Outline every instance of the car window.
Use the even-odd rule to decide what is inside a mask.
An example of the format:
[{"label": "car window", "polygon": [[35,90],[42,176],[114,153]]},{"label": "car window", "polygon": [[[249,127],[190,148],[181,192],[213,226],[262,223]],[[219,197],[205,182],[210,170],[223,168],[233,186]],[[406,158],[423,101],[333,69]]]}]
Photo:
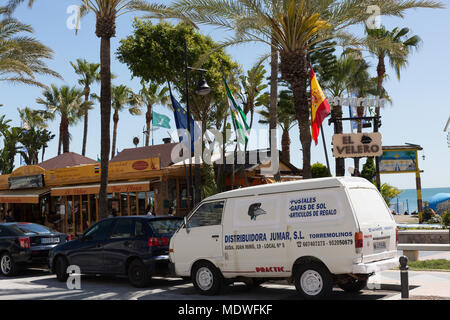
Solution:
[{"label": "car window", "polygon": [[135,223],[134,234],[136,238],[140,237],[144,237],[145,235],[145,229],[144,222],[139,220],[136,220]]},{"label": "car window", "polygon": [[190,228],[219,225],[221,224],[222,216],[224,205],[224,201],[219,201],[213,202],[206,203],[199,207],[195,212],[190,218],[188,223],[188,227]]},{"label": "car window", "polygon": [[52,231],[46,227],[41,225],[31,223],[28,223],[24,224],[16,224],[15,227],[22,231],[26,234],[50,234]]},{"label": "car window", "polygon": [[150,219],[149,224],[152,230],[155,235],[168,235],[170,236],[174,234],[178,229],[183,220],[181,219],[158,219],[156,220],[151,220]]},{"label": "car window", "polygon": [[130,238],[132,237],[133,229],[133,220],[131,219],[118,219],[115,224],[111,233],[110,237],[111,239]]},{"label": "car window", "polygon": [[10,236],[10,234],[7,229],[1,226],[0,227],[0,237],[6,237]]},{"label": "car window", "polygon": [[96,225],[95,225],[84,234],[84,238],[87,240],[94,241],[105,240],[107,237],[110,230],[110,228],[113,222],[113,220],[108,220],[97,223]]}]

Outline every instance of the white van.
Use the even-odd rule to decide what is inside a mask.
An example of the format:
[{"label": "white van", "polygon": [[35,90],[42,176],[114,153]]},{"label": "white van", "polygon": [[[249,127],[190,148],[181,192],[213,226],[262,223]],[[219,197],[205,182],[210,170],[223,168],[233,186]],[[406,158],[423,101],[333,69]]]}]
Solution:
[{"label": "white van", "polygon": [[325,178],[273,184],[246,188],[220,193],[204,200],[185,218],[185,222],[173,236],[170,243],[170,260],[175,273],[182,277],[191,277],[195,287],[203,294],[210,295],[217,294],[223,284],[241,281],[257,286],[266,280],[286,279],[294,283],[299,293],[305,297],[314,299],[328,295],[334,284],[349,292],[356,292],[364,288],[369,277],[376,272],[398,266],[398,261],[396,257],[398,236],[396,224],[384,200],[376,188],[364,178]]}]

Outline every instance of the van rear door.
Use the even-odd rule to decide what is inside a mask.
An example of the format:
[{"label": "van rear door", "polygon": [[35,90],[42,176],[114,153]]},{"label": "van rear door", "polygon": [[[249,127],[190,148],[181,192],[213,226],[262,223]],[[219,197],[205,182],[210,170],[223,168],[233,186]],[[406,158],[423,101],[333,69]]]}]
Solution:
[{"label": "van rear door", "polygon": [[349,188],[348,190],[362,236],[362,262],[371,262],[396,257],[396,250],[397,243],[396,224],[384,200],[376,188]]}]

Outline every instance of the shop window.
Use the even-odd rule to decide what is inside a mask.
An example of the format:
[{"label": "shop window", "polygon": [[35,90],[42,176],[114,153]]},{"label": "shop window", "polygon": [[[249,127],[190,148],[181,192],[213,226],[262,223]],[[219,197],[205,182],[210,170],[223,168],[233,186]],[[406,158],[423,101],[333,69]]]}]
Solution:
[{"label": "shop window", "polygon": [[147,214],[145,205],[146,199],[146,194],[145,192],[142,192],[138,193],[138,209],[139,215],[143,215]]},{"label": "shop window", "polygon": [[92,194],[90,195],[89,195],[90,213],[90,224],[88,225],[92,225],[92,224],[97,221],[97,195]]},{"label": "shop window", "polygon": [[128,193],[121,193],[121,199],[120,203],[121,207],[121,214],[122,216],[126,216],[129,215],[128,204]]},{"label": "shop window", "polygon": [[131,216],[132,215],[136,215],[137,213],[137,204],[136,193],[129,193],[130,209]]},{"label": "shop window", "polygon": [[81,233],[82,233],[89,227],[88,220],[88,197],[87,195],[83,195],[82,197],[81,195],[81,218],[82,226]]}]

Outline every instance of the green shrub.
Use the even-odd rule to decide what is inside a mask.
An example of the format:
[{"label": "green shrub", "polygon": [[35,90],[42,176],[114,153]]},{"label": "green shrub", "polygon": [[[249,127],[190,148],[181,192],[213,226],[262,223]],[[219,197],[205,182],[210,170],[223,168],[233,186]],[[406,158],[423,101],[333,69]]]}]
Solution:
[{"label": "green shrub", "polygon": [[442,224],[446,227],[450,227],[450,211],[446,211],[446,213],[445,211],[442,217]]},{"label": "green shrub", "polygon": [[326,166],[320,163],[316,163],[311,166],[312,178],[318,178],[327,177],[331,177],[331,176],[330,172]]}]

